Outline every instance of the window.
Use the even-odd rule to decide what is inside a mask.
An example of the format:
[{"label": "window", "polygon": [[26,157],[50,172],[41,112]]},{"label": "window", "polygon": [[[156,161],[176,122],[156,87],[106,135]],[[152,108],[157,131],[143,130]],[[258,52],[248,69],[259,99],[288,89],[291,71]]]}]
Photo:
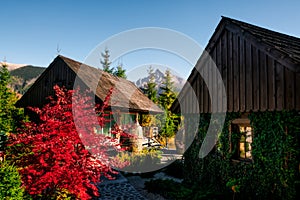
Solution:
[{"label": "window", "polygon": [[247,118],[242,118],[234,120],[232,122],[230,133],[230,149],[233,154],[233,158],[235,159],[242,160],[251,160],[252,158],[252,148],[253,134],[253,130],[251,126],[250,125],[250,120]]},{"label": "window", "polygon": [[252,153],[251,155],[252,146],[251,148],[252,142],[252,130],[250,126],[240,126],[240,131],[241,137],[239,143],[239,157],[241,158],[248,159],[252,159]]},{"label": "window", "polygon": [[114,115],[110,112],[106,111],[105,114],[107,114],[103,117],[107,120],[107,123],[105,123],[103,129],[102,127],[101,133],[102,133],[108,136],[112,136],[110,131],[112,127],[113,127],[116,122],[114,118]]},{"label": "window", "polygon": [[135,123],[137,115],[136,113],[122,113],[120,121],[121,125],[130,125]]}]

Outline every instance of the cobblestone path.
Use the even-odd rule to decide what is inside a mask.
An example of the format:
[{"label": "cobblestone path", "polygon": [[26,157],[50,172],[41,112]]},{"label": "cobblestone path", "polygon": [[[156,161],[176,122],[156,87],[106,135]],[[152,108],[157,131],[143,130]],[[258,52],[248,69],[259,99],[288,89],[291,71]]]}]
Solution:
[{"label": "cobblestone path", "polygon": [[96,199],[99,200],[146,200],[128,181],[123,175],[119,174],[118,174],[116,179],[114,180],[108,180],[106,179],[98,185],[99,191],[101,196]]}]

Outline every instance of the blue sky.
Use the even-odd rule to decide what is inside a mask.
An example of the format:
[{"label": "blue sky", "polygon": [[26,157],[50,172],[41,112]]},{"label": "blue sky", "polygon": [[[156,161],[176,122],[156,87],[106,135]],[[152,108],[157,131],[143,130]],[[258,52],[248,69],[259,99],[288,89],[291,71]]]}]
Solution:
[{"label": "blue sky", "polygon": [[[60,1],[56,0],[48,1],[35,1],[29,0],[23,1],[0,1],[0,23],[1,27],[0,40],[0,61],[6,58],[7,62],[29,64],[47,67],[57,54],[57,44],[61,50],[61,54],[82,62],[96,46],[111,36],[130,29],[146,27],[158,27],[170,29],[183,33],[193,39],[204,48],[222,16],[226,16],[291,35],[300,37],[300,14],[299,10],[300,6],[299,1],[279,1],[275,0],[259,1],[204,1],[154,0],[148,1],[144,0],[110,1],[82,1],[70,0]],[[149,52],[145,51],[144,54],[139,54],[135,56],[122,56],[121,61],[127,70],[146,63],[161,63],[165,65],[172,65],[183,77],[187,77],[192,67],[181,61],[172,58],[172,56],[160,54],[156,61],[153,53],[153,61],[147,56]]]}]

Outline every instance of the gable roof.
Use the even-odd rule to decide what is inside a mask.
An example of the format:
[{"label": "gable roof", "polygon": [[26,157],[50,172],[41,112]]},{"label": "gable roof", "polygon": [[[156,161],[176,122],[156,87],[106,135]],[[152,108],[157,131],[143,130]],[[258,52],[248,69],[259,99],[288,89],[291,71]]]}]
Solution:
[{"label": "gable roof", "polygon": [[277,49],[283,54],[284,54],[294,61],[299,64],[300,62],[300,38],[295,37],[277,32],[253,25],[243,22],[225,17],[222,18],[230,22],[237,25],[242,29],[249,32],[250,33],[264,43],[272,47],[273,48]]},{"label": "gable roof", "polygon": [[[99,69],[86,65],[74,60],[61,55],[58,55],[54,60],[44,72],[19,101],[22,101],[22,98],[28,96],[32,89],[38,85],[39,80],[46,76],[52,68],[57,67],[55,64],[61,61],[70,69],[75,73],[75,77],[78,77],[87,87],[91,89],[95,89],[95,95],[103,102],[110,89],[114,87],[113,94],[110,101],[114,102],[110,106],[122,109],[129,109],[129,111],[142,112],[160,113],[164,112],[146,96],[130,81],[110,74]],[[91,88],[95,86],[96,84],[96,88]],[[79,69],[82,67],[84,69]]]},{"label": "gable roof", "polygon": [[287,67],[296,72],[300,72],[300,38],[281,33],[261,27],[244,22],[234,19],[227,17],[222,16],[222,18],[214,33],[205,49],[208,53],[214,44],[215,41],[224,30],[225,29],[238,33],[243,36],[255,43],[259,46],[264,46],[263,48],[271,55],[273,55],[277,60],[281,60],[282,64],[286,65]]},{"label": "gable roof", "polygon": [[130,108],[131,110],[142,111],[147,111],[159,113],[163,111],[146,96],[142,92],[134,83],[126,79],[115,76],[104,71],[81,63],[66,57],[60,55],[60,57],[77,75],[80,67],[84,67],[84,70],[80,70],[80,75],[83,77],[78,77],[89,87],[94,85],[94,83],[98,83],[96,90],[96,96],[103,101],[105,98],[108,92],[111,88],[115,88],[113,94],[116,95],[113,105],[114,107],[125,108]]},{"label": "gable roof", "polygon": [[[243,112],[253,110],[272,110],[295,109],[300,109],[300,83],[298,79],[300,78],[300,38],[294,37],[227,17],[222,17],[207,45],[204,52],[200,57],[188,78],[186,85],[183,88],[172,106],[173,111],[179,112],[181,106],[188,108],[193,102],[193,100],[188,100],[191,92],[189,85],[191,85],[198,98],[200,106],[200,112],[211,112],[210,97],[205,85],[199,73],[207,63],[207,55],[210,55],[217,67],[223,79],[227,96],[227,111],[236,111]],[[191,111],[196,110],[192,105],[187,110]],[[218,105],[222,109],[226,106]],[[224,94],[218,94],[220,97]]]}]

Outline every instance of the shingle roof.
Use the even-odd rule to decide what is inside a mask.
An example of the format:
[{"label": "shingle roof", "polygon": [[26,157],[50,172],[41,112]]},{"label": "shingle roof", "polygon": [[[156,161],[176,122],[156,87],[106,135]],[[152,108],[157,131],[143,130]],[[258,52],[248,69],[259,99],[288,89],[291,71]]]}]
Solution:
[{"label": "shingle roof", "polygon": [[[127,108],[131,111],[159,113],[164,112],[146,96],[131,82],[125,79],[112,75],[101,70],[81,63],[66,57],[60,55],[59,57],[72,69],[87,86],[91,88],[97,83],[98,83],[97,87],[95,88],[96,92],[96,96],[103,101],[111,88],[114,88],[113,92],[112,101],[112,107]],[[80,69],[82,66],[84,70]]]}]

